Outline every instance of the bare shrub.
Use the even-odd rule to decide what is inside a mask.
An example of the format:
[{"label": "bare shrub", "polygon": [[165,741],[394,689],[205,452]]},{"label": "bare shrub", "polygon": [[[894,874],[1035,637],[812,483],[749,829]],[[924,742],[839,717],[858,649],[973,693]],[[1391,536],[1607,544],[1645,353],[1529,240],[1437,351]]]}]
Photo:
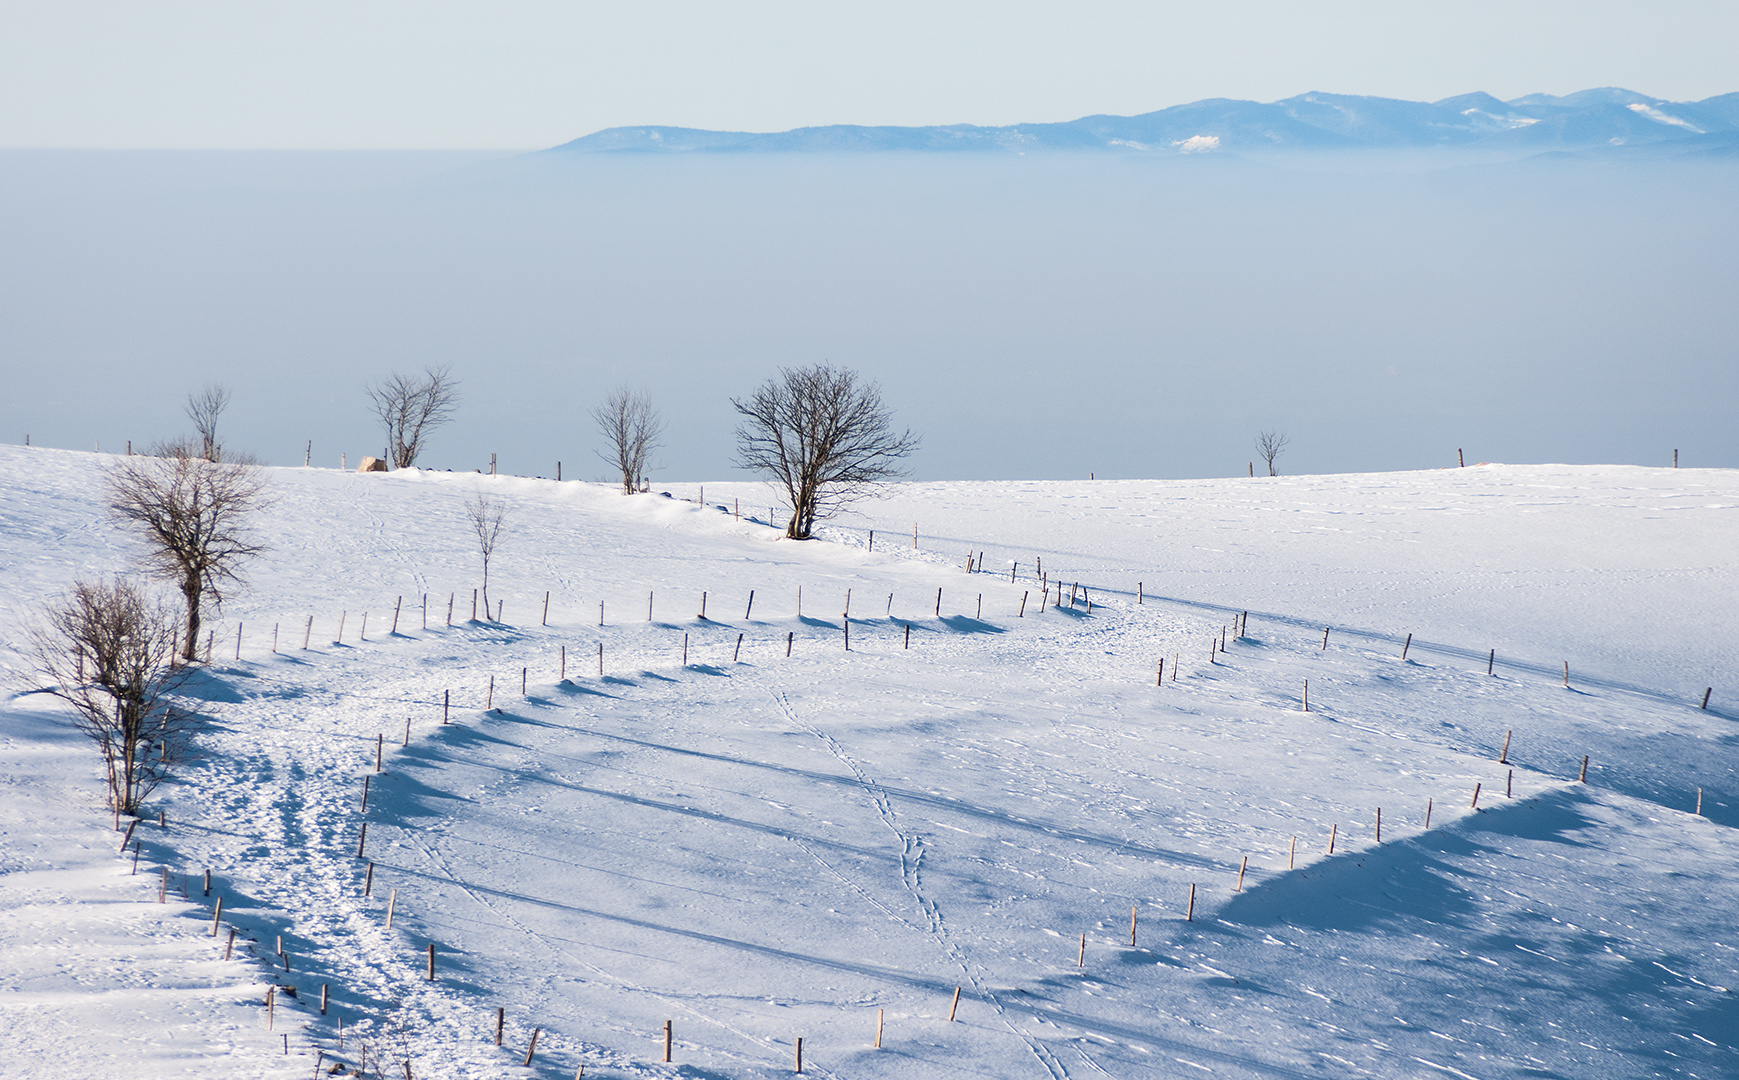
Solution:
[{"label": "bare shrub", "polygon": [[357,1042],[357,1062],[350,1075],[368,1080],[398,1080],[412,1076],[410,1028],[407,1009],[402,1003],[374,1028],[364,1030]]},{"label": "bare shrub", "polygon": [[185,604],[185,639],[181,644],[181,659],[194,661],[205,606],[220,604],[231,587],[240,583],[244,564],[265,550],[248,535],[249,518],[263,505],[264,477],[251,460],[212,461],[200,456],[184,443],[157,448],[152,455],[119,459],[108,472],[109,509],[120,521],[138,526],[146,543],[145,567],[150,574],[175,582]]},{"label": "bare shrub", "polygon": [[1289,443],[1289,438],[1284,432],[1272,431],[1262,431],[1255,442],[1258,454],[1266,464],[1268,475],[1272,477],[1278,475],[1275,466],[1276,459]]},{"label": "bare shrub", "polygon": [[395,468],[411,468],[423,449],[427,437],[434,428],[450,421],[458,403],[458,384],[446,366],[427,368],[421,377],[394,373],[381,383],[367,389],[374,407],[386,430],[388,456]]},{"label": "bare shrub", "polygon": [[809,539],[816,520],[869,493],[873,486],[904,474],[897,463],[917,448],[919,440],[910,430],[895,432],[878,386],[851,371],[824,364],[782,370],[745,400],[732,400],[743,420],[737,430],[738,464],[766,475],[784,487],[793,511],[785,534],[792,539]]},{"label": "bare shrub", "polygon": [[646,393],[621,388],[611,393],[592,414],[609,447],[608,452],[600,452],[599,456],[616,468],[620,475],[624,494],[630,494],[638,490],[646,478],[647,462],[650,452],[659,446],[658,440],[664,430],[662,421]]},{"label": "bare shrub", "polygon": [[467,512],[480,548],[483,572],[482,589],[485,621],[489,616],[489,598],[487,590],[490,559],[497,544],[506,515],[506,506],[479,491],[474,502],[467,505]]},{"label": "bare shrub", "polygon": [[171,704],[169,697],[185,674],[174,665],[179,616],[124,579],[115,582],[76,582],[69,597],[45,613],[45,625],[35,632],[33,644],[38,668],[49,682],[48,691],[71,706],[73,725],[96,743],[106,763],[109,805],[117,813],[136,814],[145,798],[163,781],[168,763],[178,757],[194,717]]}]

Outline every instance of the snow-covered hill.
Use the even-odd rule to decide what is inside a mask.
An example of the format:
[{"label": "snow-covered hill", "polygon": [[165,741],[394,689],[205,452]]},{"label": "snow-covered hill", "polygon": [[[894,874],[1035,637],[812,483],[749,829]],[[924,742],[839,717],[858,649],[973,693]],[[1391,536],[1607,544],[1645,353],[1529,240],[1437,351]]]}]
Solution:
[{"label": "snow-covered hill", "polygon": [[1313,92],[1269,103],[1232,99],[1207,99],[1134,116],[1096,115],[1060,123],[1032,123],[990,127],[966,124],[923,127],[829,125],[772,133],[726,132],[662,126],[620,127],[596,132],[553,148],[557,154],[627,152],[681,153],[1061,151],[1096,150],[1176,154],[1218,150],[1259,153],[1369,149],[1464,148],[1517,154],[1643,146],[1670,153],[1732,154],[1739,129],[1739,94],[1725,94],[1694,102],[1671,102],[1620,88],[1600,88],[1561,96],[1534,94],[1506,102],[1480,92],[1429,102]]},{"label": "snow-covered hill", "polygon": [[[0,1073],[291,1076],[377,1048],[422,1076],[788,1076],[801,1038],[805,1074],[848,1077],[1724,1076],[1739,1067],[1733,825],[1739,824],[1731,606],[1739,571],[1731,536],[1739,485],[1730,471],[1543,466],[1256,480],[902,485],[805,545],[777,539],[763,486],[713,484],[627,499],[594,485],[468,474],[275,469],[252,588],[225,610],[199,690],[213,722],[142,836],[138,876],[101,808],[94,756],[55,726],[21,648],[32,614],[75,577],[120,569],[134,549],[102,516],[99,455],[0,447],[0,616],[9,694],[0,707]],[[501,619],[469,618],[478,569],[462,506],[483,489],[510,507],[489,586]],[[210,926],[217,897],[240,945],[228,964]],[[266,986],[295,986],[266,1029]]]}]

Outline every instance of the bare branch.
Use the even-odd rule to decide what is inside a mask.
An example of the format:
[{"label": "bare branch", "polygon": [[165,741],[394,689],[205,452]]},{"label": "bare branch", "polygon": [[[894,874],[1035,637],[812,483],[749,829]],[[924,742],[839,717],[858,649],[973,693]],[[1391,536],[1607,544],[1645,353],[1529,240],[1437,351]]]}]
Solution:
[{"label": "bare branch", "polygon": [[175,582],[186,605],[186,637],[181,650],[183,660],[194,661],[204,604],[220,604],[231,587],[240,583],[244,564],[265,550],[247,535],[248,518],[264,504],[264,479],[258,467],[245,460],[212,462],[191,452],[185,444],[158,448],[153,455],[118,459],[108,472],[109,510],[120,521],[138,526],[146,545],[145,567],[148,573]]},{"label": "bare branch", "polygon": [[816,520],[865,495],[877,484],[904,475],[897,463],[916,449],[920,440],[909,430],[896,433],[876,383],[861,380],[855,372],[825,364],[782,370],[745,400],[732,400],[744,420],[737,429],[738,463],[766,475],[783,486],[794,510],[785,535],[795,539],[809,539]]},{"label": "bare branch", "polygon": [[458,404],[458,384],[446,366],[427,368],[421,377],[394,373],[381,383],[367,389],[377,415],[386,429],[388,455],[395,468],[411,468],[423,449],[428,434],[435,428],[449,421]]},{"label": "bare branch", "polygon": [[660,445],[658,441],[663,432],[663,423],[647,394],[623,387],[614,391],[593,412],[593,417],[605,439],[610,452],[600,452],[599,456],[617,469],[621,477],[624,494],[630,494],[639,489],[647,476],[647,461],[650,453]]}]

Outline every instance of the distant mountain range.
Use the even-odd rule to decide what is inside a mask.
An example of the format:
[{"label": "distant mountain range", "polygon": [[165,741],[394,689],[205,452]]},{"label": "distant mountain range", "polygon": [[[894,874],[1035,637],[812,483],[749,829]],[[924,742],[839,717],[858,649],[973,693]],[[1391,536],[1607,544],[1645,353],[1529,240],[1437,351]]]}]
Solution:
[{"label": "distant mountain range", "polygon": [[1672,102],[1618,88],[1598,88],[1562,96],[1533,94],[1506,102],[1480,92],[1427,103],[1377,97],[1309,93],[1270,103],[1212,98],[1135,116],[1094,115],[1067,122],[1000,126],[954,125],[921,127],[830,125],[772,133],[725,132],[661,126],[609,128],[551,149],[550,153],[986,152],[1081,151],[1166,154],[1453,148],[1526,155],[1545,152],[1629,148],[1628,152],[1739,156],[1739,92],[1692,102]]}]

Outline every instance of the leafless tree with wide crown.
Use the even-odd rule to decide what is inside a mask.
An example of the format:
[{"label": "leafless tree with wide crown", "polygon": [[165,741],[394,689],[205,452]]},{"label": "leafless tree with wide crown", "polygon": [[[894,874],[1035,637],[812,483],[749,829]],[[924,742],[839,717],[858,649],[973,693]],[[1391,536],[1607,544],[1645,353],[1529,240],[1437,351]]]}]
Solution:
[{"label": "leafless tree with wide crown", "polygon": [[394,468],[411,468],[424,449],[427,438],[433,429],[449,421],[458,404],[458,384],[446,366],[430,367],[420,376],[393,373],[382,382],[367,389],[378,417],[385,427],[387,442],[386,450]]},{"label": "leafless tree with wide crown", "polygon": [[137,526],[146,545],[145,566],[148,573],[175,583],[186,606],[182,660],[195,661],[205,606],[220,604],[232,586],[239,585],[244,564],[263,553],[264,547],[252,538],[249,527],[251,516],[264,505],[264,478],[259,468],[248,458],[210,462],[187,443],[175,443],[157,448],[147,455],[118,459],[108,472],[108,509],[121,522]]},{"label": "leafless tree with wide crown", "polygon": [[739,465],[764,474],[783,487],[793,511],[785,534],[792,539],[810,539],[816,520],[869,493],[875,485],[905,475],[898,463],[917,448],[920,439],[909,430],[895,431],[878,385],[849,370],[825,363],[798,368],[783,368],[746,399],[732,401],[742,419],[736,433]]}]

